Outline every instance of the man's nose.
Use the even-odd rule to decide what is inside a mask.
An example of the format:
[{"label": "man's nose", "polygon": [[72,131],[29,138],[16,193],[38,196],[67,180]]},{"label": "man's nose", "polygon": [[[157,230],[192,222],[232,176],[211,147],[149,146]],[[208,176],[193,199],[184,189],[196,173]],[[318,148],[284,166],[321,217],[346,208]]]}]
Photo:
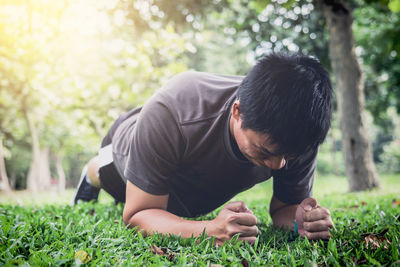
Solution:
[{"label": "man's nose", "polygon": [[285,166],[286,162],[285,158],[283,156],[281,157],[274,157],[264,161],[265,165],[272,169],[276,170],[279,169],[283,168]]}]

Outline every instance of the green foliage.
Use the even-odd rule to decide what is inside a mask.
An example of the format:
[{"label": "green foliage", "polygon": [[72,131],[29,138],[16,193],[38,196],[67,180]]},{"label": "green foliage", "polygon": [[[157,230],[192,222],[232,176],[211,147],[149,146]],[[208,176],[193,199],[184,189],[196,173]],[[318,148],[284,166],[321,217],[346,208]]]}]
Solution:
[{"label": "green foliage", "polygon": [[[247,263],[251,266],[324,266],[328,265],[341,266],[364,264],[369,265],[380,264],[390,266],[399,260],[400,242],[400,222],[398,218],[400,207],[392,205],[392,198],[398,197],[398,176],[382,180],[391,191],[371,192],[346,194],[337,192],[344,190],[332,186],[344,178],[322,179],[315,189],[318,193],[323,187],[330,187],[331,193],[318,198],[321,205],[330,209],[336,227],[332,232],[332,239],[328,242],[307,240],[285,231],[277,229],[270,225],[271,220],[268,214],[267,204],[271,195],[267,187],[271,184],[265,183],[251,191],[241,194],[237,199],[246,200],[258,218],[260,233],[255,245],[251,245],[235,242],[235,238],[220,247],[213,246],[212,239],[205,236],[185,239],[175,236],[162,236],[158,234],[147,237],[124,226],[122,220],[122,205],[84,203],[72,208],[68,205],[18,206],[7,204],[0,204],[0,264],[5,266],[27,264],[36,266],[51,265],[81,265],[83,260],[90,266],[106,265],[119,266],[180,265],[208,266],[212,264],[220,264],[224,266],[243,265]],[[378,249],[366,245],[366,237],[371,234],[378,234],[383,232],[382,237],[391,243],[382,243]],[[153,254],[153,245],[162,249],[165,255]],[[216,216],[216,211],[202,218],[210,219]],[[82,259],[79,255],[87,255]]]},{"label": "green foliage", "polygon": [[[10,2],[0,5],[0,14],[4,19],[0,24],[0,116],[0,131],[6,147],[12,153],[6,158],[7,166],[14,166],[7,172],[15,172],[14,167],[19,168],[18,173],[24,172],[23,178],[27,176],[26,162],[22,165],[15,151],[30,153],[29,147],[34,141],[29,139],[31,129],[27,127],[26,114],[31,118],[33,127],[37,130],[40,146],[49,148],[56,154],[64,156],[67,178],[70,183],[76,175],[75,166],[81,167],[90,157],[96,154],[99,144],[112,122],[122,113],[136,106],[141,105],[172,76],[187,69],[187,60],[190,48],[190,38],[178,34],[175,28],[167,23],[161,27],[146,30],[137,35],[141,30],[131,24],[127,15],[117,8],[117,2],[107,4],[101,3],[83,3],[79,1],[59,1],[57,5],[41,0],[32,5],[27,2]],[[155,21],[151,18],[146,21],[153,26]],[[22,146],[12,150],[13,146]],[[77,158],[82,161],[76,163]]]},{"label": "green foliage", "polygon": [[395,140],[391,142],[384,146],[382,155],[381,156],[382,163],[379,166],[382,172],[389,173],[400,173],[400,142],[399,140]]},{"label": "green foliage", "polygon": [[341,153],[341,133],[339,127],[338,117],[334,114],[330,129],[326,138],[324,142],[319,148],[317,160],[316,172],[320,175],[326,176],[327,175],[345,175],[345,164],[342,151]]},{"label": "green foliage", "polygon": [[390,173],[400,173],[400,116],[398,115],[393,107],[392,107],[387,110],[387,115],[390,119],[391,125],[390,135],[389,137],[382,147],[382,153],[380,153],[380,159],[379,157],[380,162],[378,166],[381,172]]},{"label": "green foliage", "polygon": [[316,172],[317,170],[318,174],[325,175],[330,174],[341,175],[345,175],[345,170],[343,156],[341,152],[342,151],[324,151],[320,149],[318,156],[317,163],[317,167]]},{"label": "green foliage", "polygon": [[388,6],[392,12],[400,12],[400,0],[390,0],[390,1],[388,5]]},{"label": "green foliage", "polygon": [[[308,1],[257,1],[249,1],[245,4],[240,0],[233,0],[218,13],[219,22],[213,22],[216,31],[224,34],[227,39],[235,40],[234,42],[244,43],[243,49],[248,55],[248,59],[253,60],[273,51],[285,51],[300,52],[306,54],[310,54],[318,57],[326,68],[330,70],[330,65],[328,57],[328,42],[327,34],[324,30],[325,23],[320,13],[314,11],[314,6]],[[242,8],[246,4],[247,8]]]},{"label": "green foliage", "polygon": [[354,10],[354,15],[355,19],[353,28],[358,51],[364,66],[366,101],[367,109],[372,113],[375,122],[386,130],[390,130],[390,118],[387,117],[386,112],[388,107],[393,106],[397,108],[398,114],[400,110],[400,31],[400,15],[391,12],[384,4],[373,3],[369,5],[361,6]]}]

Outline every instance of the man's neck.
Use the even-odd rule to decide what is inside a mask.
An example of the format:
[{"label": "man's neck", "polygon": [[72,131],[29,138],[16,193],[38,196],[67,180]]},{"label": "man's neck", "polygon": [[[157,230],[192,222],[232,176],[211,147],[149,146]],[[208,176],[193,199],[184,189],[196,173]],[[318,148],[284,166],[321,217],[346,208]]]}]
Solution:
[{"label": "man's neck", "polygon": [[241,160],[245,161],[249,161],[248,160],[241,152],[238,146],[233,133],[234,133],[233,128],[233,120],[232,115],[230,115],[229,122],[229,136],[230,142],[232,149],[233,152],[236,156],[238,158]]}]

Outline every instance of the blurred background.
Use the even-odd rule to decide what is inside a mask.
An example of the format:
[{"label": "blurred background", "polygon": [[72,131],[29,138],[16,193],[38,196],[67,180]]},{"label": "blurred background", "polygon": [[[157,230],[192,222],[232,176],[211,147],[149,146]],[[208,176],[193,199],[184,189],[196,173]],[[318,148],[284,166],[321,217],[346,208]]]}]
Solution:
[{"label": "blurred background", "polygon": [[96,154],[102,139],[111,123],[122,113],[142,104],[168,80],[175,74],[189,69],[219,73],[245,75],[258,58],[273,51],[299,52],[317,57],[331,74],[336,94],[334,121],[325,143],[321,146],[317,166],[317,177],[346,177],[351,191],[365,190],[379,186],[381,175],[400,173],[400,0],[353,0],[344,2],[337,0],[212,0],[185,0],[179,1],[157,0],[4,0],[0,2],[0,194],[13,190],[46,191],[62,192],[66,188],[76,186],[82,166]]}]

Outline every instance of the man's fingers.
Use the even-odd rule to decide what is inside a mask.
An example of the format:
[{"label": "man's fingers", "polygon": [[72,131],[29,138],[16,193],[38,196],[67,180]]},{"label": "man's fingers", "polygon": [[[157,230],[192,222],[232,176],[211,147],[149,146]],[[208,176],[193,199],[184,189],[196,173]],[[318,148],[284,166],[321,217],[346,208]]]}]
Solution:
[{"label": "man's fingers", "polygon": [[318,204],[316,199],[312,198],[307,198],[303,200],[300,204],[301,207],[306,211],[310,211],[314,208],[317,207]]},{"label": "man's fingers", "polygon": [[238,213],[233,216],[232,222],[234,222],[240,225],[248,226],[252,226],[257,224],[257,217],[252,214],[246,213]]},{"label": "man's fingers", "polygon": [[254,237],[258,235],[258,227],[254,225],[255,226],[248,227],[250,226],[238,226],[238,232],[234,233],[232,236],[235,234],[239,233],[240,235],[240,237],[249,237],[253,236]]},{"label": "man's fingers", "polygon": [[317,232],[326,231],[333,227],[333,223],[331,219],[329,217],[328,219],[311,222],[304,222],[303,227],[307,232]]},{"label": "man's fingers", "polygon": [[323,220],[330,217],[330,211],[325,208],[321,207],[312,210],[305,213],[304,214],[303,218],[304,222],[312,222],[320,220]]},{"label": "man's fingers", "polygon": [[236,212],[248,212],[250,211],[247,207],[245,203],[242,201],[238,201],[236,202],[231,202],[224,206],[226,207],[223,208]]},{"label": "man's fingers", "polygon": [[329,231],[315,232],[311,232],[305,231],[304,233],[304,237],[306,237],[310,240],[325,239],[330,239],[331,235],[330,235]]}]

